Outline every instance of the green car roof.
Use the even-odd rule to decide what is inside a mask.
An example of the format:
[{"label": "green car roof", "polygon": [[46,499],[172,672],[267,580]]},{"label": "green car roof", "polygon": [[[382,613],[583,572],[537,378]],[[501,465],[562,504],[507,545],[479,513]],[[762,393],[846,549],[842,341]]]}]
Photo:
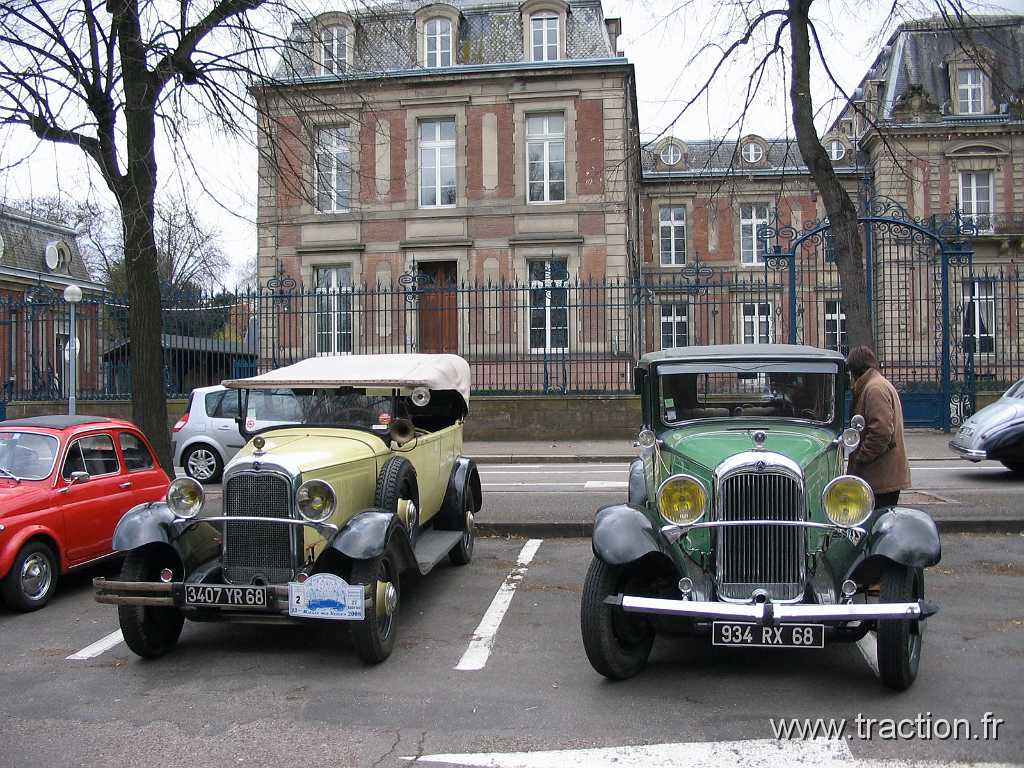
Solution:
[{"label": "green car roof", "polygon": [[734,359],[748,360],[799,361],[834,362],[845,367],[845,358],[840,352],[804,345],[778,344],[727,344],[723,345],[693,346],[666,349],[646,354],[639,361],[639,367],[649,368],[652,364],[668,362],[724,361]]}]

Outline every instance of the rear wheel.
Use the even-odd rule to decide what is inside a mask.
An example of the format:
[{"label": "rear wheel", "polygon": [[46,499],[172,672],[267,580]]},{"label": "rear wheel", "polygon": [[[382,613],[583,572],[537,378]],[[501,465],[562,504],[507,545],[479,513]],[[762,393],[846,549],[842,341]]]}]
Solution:
[{"label": "rear wheel", "polygon": [[[182,630],[184,617],[176,607],[154,606],[122,605],[118,607],[119,624],[126,643],[133,652],[144,658],[157,658],[175,648]],[[131,582],[158,582],[160,572],[165,568],[176,569],[178,564],[158,550],[143,549],[129,552],[122,567],[121,580]]]},{"label": "rear wheel", "polygon": [[[887,619],[878,621],[877,644],[879,671],[883,685],[896,690],[906,690],[913,684],[918,672],[922,646],[922,621],[906,619]],[[880,603],[911,602],[924,598],[924,579],[922,569],[891,563],[882,571],[880,587]]]},{"label": "rear wheel", "polygon": [[606,597],[628,591],[632,580],[627,569],[610,566],[595,556],[588,571],[583,590],[581,612],[581,629],[586,654],[593,668],[605,677],[618,680],[630,678],[640,672],[646,664],[654,641],[655,631],[645,619],[628,615],[619,608],[603,603]]},{"label": "rear wheel", "polygon": [[459,542],[449,553],[450,562],[455,565],[466,565],[471,561],[473,553],[475,540],[475,522],[474,517],[475,499],[471,485],[467,483],[463,496],[463,526],[462,537]]},{"label": "rear wheel", "polygon": [[218,482],[221,478],[223,469],[223,463],[217,450],[210,446],[204,444],[200,444],[188,448],[182,458],[182,464],[185,474],[203,484]]},{"label": "rear wheel", "polygon": [[399,575],[395,562],[387,549],[381,556],[364,560],[358,560],[353,563],[350,576],[350,584],[369,584],[374,598],[372,610],[361,621],[353,622],[351,626],[352,641],[357,653],[364,662],[373,664],[383,662],[392,653],[398,628],[400,593]]},{"label": "rear wheel", "polygon": [[1024,461],[1010,460],[1000,460],[1004,467],[1016,473],[1024,473]]},{"label": "rear wheel", "polygon": [[8,574],[0,586],[0,593],[5,604],[12,610],[26,612],[37,610],[48,603],[55,591],[60,571],[58,559],[51,547],[40,541],[32,541],[25,545],[17,555]]}]

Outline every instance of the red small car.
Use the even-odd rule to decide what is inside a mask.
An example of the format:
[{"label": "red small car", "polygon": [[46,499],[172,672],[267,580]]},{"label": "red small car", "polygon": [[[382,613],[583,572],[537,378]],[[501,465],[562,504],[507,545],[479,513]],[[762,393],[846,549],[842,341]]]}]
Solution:
[{"label": "red small car", "polygon": [[27,612],[44,606],[53,595],[59,575],[112,555],[112,535],[123,514],[138,504],[162,500],[170,481],[156,460],[152,447],[138,428],[128,421],[86,416],[45,416],[0,422],[0,596],[10,609]]}]

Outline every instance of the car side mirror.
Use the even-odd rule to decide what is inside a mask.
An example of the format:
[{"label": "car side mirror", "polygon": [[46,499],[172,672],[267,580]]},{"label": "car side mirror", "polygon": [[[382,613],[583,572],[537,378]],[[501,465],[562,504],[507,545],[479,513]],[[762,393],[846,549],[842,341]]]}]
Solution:
[{"label": "car side mirror", "polygon": [[92,478],[89,473],[85,471],[73,471],[68,481],[68,486],[86,482]]},{"label": "car side mirror", "polygon": [[865,420],[863,416],[859,414],[852,416],[851,425],[853,429],[857,430],[857,432],[862,432],[865,427]]}]

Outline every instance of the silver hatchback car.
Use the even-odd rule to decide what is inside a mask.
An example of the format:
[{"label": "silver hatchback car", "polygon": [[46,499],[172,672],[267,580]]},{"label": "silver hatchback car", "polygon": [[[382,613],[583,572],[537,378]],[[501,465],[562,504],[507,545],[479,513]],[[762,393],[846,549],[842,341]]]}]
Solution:
[{"label": "silver hatchback car", "polygon": [[[175,466],[180,466],[187,475],[201,483],[215,483],[220,481],[224,466],[244,444],[239,427],[239,403],[238,392],[218,385],[195,389],[190,393],[185,412],[172,429],[172,446]],[[282,423],[292,423],[301,418],[298,403],[289,390],[279,391],[263,391],[248,399],[247,427],[250,431]]]}]

